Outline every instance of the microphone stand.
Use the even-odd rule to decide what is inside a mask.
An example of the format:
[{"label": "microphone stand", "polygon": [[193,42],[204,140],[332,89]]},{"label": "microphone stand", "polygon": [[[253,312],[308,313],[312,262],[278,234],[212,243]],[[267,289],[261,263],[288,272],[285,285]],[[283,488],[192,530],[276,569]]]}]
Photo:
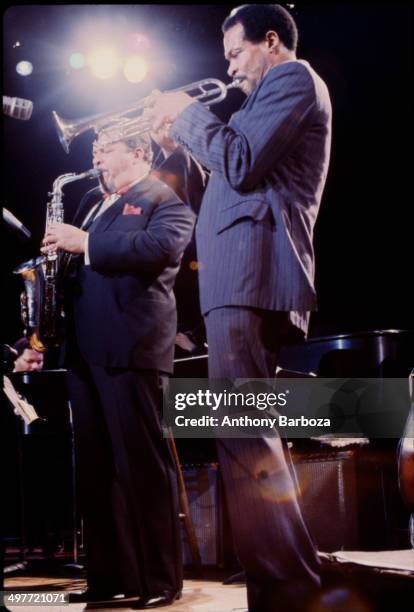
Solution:
[{"label": "microphone stand", "polygon": [[76,469],[76,461],[75,448],[74,435],[73,414],[70,401],[68,401],[71,444],[72,483],[72,517],[73,555],[73,561],[64,565],[64,567],[70,570],[80,571],[84,569],[83,565],[79,563],[79,548],[77,524],[78,516],[77,502]]},{"label": "microphone stand", "polygon": [[26,552],[26,522],[25,503],[24,480],[24,473],[23,450],[21,424],[18,418],[15,419],[16,431],[18,466],[19,486],[20,510],[20,536],[19,559],[17,562],[4,567],[4,574],[26,570],[28,566],[28,562]]}]

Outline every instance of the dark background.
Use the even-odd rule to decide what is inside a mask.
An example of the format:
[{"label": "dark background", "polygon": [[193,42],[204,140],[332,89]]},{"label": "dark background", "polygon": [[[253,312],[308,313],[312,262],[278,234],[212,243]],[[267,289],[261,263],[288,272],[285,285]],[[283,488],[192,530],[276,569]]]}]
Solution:
[{"label": "dark background", "polygon": [[[412,329],[412,253],[410,132],[412,105],[408,84],[413,72],[411,62],[412,9],[404,5],[366,4],[305,5],[298,2],[293,10],[300,32],[298,57],[307,59],[328,84],[333,102],[333,136],[331,164],[315,234],[317,280],[320,308],[311,319],[310,336],[389,328]],[[22,333],[19,310],[20,277],[13,275],[14,266],[37,254],[44,227],[47,196],[56,177],[67,172],[79,172],[91,168],[91,132],[75,139],[67,156],[60,145],[50,116],[53,109],[65,118],[77,118],[112,110],[142,97],[154,88],[169,89],[211,76],[229,82],[223,57],[220,25],[234,4],[193,6],[140,5],[108,5],[12,6],[4,14],[4,94],[31,99],[35,108],[30,122],[4,117],[5,190],[4,204],[33,232],[32,242],[25,244],[6,228],[4,232],[4,271],[3,316],[5,341],[12,344]],[[147,54],[153,65],[153,73],[139,85],[129,85],[123,76],[105,82],[88,76],[88,69],[77,71],[68,68],[67,56],[81,47],[74,42],[88,26],[96,34],[103,19],[111,19],[106,42],[116,41],[120,30],[144,32],[151,42]],[[193,245],[187,253],[177,287],[180,329],[191,329],[199,319],[195,274],[188,265],[193,256]],[[82,193],[92,186],[80,181],[64,188],[65,216],[70,221]],[[231,91],[226,101],[212,108],[225,121],[243,100],[241,92]],[[14,65],[23,58],[34,63],[34,72],[28,78],[17,75]],[[12,48],[18,39],[22,46]]]}]

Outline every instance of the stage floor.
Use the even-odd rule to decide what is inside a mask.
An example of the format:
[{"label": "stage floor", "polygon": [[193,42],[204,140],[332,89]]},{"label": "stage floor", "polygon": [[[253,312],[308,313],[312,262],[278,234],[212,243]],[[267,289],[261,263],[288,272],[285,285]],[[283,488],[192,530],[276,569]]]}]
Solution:
[{"label": "stage floor", "polygon": [[[369,567],[349,562],[345,563],[334,560],[331,555],[321,555],[322,589],[317,598],[304,612],[412,612],[414,599],[414,571],[396,571],[379,567],[384,552],[359,553],[379,558],[377,566]],[[246,589],[244,584],[237,583],[225,586],[221,581],[232,575],[231,571],[203,568],[202,578],[189,573],[185,574],[183,597],[167,609],[173,612],[244,612],[247,607]],[[68,567],[62,563],[48,567],[43,561],[32,559],[24,570],[14,574],[6,574],[5,585],[6,591],[23,592],[46,592],[79,591],[86,587],[82,572],[70,573]],[[10,603],[6,605],[11,612],[37,612],[48,609],[52,612],[79,612],[85,608],[85,604],[21,606]],[[94,609],[102,611],[114,610],[134,610],[134,598],[129,600],[122,600],[109,606],[100,605],[88,606],[88,610]],[[399,551],[388,551],[388,555],[394,555]],[[402,551],[411,555],[413,551]],[[276,612],[289,612],[281,609]]]},{"label": "stage floor", "polygon": [[[239,584],[225,586],[219,581],[193,580],[184,580],[183,597],[165,610],[173,612],[241,612],[247,609],[246,591],[245,585]],[[5,586],[6,590],[26,591],[51,591],[56,592],[64,590],[80,590],[85,587],[85,582],[81,580],[76,580],[69,578],[51,578],[25,575],[21,575],[6,579]],[[50,612],[79,612],[85,608],[85,604],[71,604],[56,606],[18,606],[8,605],[10,612],[40,612],[40,610],[50,610]],[[133,599],[130,599],[130,605],[125,601],[120,601],[118,605],[108,607],[100,605],[94,608],[102,612],[112,610],[121,611],[133,610]],[[87,609],[93,609],[91,605]]]}]

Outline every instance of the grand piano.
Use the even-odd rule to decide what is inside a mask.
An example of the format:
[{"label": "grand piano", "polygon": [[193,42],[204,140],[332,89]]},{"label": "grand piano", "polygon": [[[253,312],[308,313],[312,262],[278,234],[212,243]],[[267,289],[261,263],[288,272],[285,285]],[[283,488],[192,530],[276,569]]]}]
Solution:
[{"label": "grand piano", "polygon": [[373,378],[390,377],[399,378],[408,377],[414,365],[414,331],[388,329],[311,338],[302,344],[286,346],[282,350],[279,361],[279,366],[284,369],[307,373],[311,372],[323,377],[348,377]]}]

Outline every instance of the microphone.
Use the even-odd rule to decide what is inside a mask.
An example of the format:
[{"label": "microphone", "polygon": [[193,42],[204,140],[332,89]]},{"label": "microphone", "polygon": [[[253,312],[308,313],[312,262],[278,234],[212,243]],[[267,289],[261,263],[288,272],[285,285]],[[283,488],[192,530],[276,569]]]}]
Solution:
[{"label": "microphone", "polygon": [[16,97],[3,96],[3,113],[8,116],[21,120],[29,120],[32,114],[33,108],[33,102],[29,100]]},{"label": "microphone", "polygon": [[25,239],[31,239],[31,233],[7,208],[3,208],[3,219],[9,226],[20,234],[24,235]]}]

